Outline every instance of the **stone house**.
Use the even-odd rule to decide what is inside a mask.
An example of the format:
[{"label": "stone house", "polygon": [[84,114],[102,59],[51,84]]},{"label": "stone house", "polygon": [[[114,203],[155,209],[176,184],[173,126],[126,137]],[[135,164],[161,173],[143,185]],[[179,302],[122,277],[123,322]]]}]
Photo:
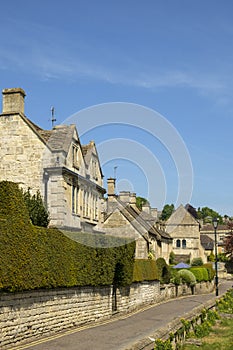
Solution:
[{"label": "stone house", "polygon": [[172,214],[165,224],[166,230],[170,235],[173,239],[173,245],[172,249],[176,257],[177,261],[191,261],[195,258],[201,257],[204,262],[208,261],[205,252],[205,251],[201,244],[200,233],[200,225],[197,219],[181,204]]},{"label": "stone house", "polygon": [[135,259],[147,259],[149,255],[153,258],[163,257],[169,263],[169,257],[172,247],[172,239],[162,227],[158,227],[156,224],[157,219],[156,210],[149,211],[149,205],[144,205],[141,212],[136,205],[136,194],[125,191],[121,191],[118,196],[115,193],[115,179],[111,178],[108,181],[108,195],[106,203],[106,209],[103,222],[96,227],[107,234],[117,237],[125,237],[136,241]]},{"label": "stone house", "polygon": [[49,210],[51,219],[50,226],[89,231],[101,220],[102,203],[105,190],[103,186],[103,176],[95,144],[92,140],[88,145],[81,145],[77,130],[75,125],[62,125],[56,126],[51,130],[43,130],[27,118],[24,113],[24,104],[25,92],[22,88],[3,89],[2,112],[0,116],[0,181],[5,180],[12,181],[19,184],[26,191],[29,187],[33,193],[39,190]]},{"label": "stone house", "polygon": [[[212,241],[212,245],[207,246],[205,245],[207,254],[210,255],[211,252],[215,253],[214,243],[215,241],[214,228],[212,224],[206,224],[201,227],[200,232],[201,236],[201,240],[204,242],[208,240],[209,242]],[[224,241],[229,234],[230,234],[230,230],[228,226],[224,224],[219,224],[217,228],[217,247],[218,253],[224,253]]]}]

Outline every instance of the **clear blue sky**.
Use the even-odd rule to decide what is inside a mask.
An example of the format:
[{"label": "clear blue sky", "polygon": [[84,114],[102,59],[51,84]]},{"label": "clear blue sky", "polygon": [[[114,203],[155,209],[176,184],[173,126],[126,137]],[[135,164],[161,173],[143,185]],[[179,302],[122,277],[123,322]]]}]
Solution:
[{"label": "clear blue sky", "polygon": [[[28,0],[20,1],[12,0],[1,4],[0,76],[1,88],[21,87],[27,92],[25,112],[29,118],[43,128],[47,129],[51,128],[50,115],[51,105],[55,106],[57,123],[62,123],[70,116],[85,108],[95,105],[112,102],[122,102],[141,105],[158,112],[173,126],[183,140],[191,157],[193,172],[193,189],[190,203],[196,207],[208,206],[223,214],[233,215],[233,203],[232,199],[233,187],[232,175],[233,171],[232,148],[233,120],[233,4],[231,0],[218,1],[214,0],[145,0],[91,1],[69,0],[64,1],[44,0],[36,1]],[[99,143],[106,142],[105,149],[112,150],[113,155],[103,156],[103,171],[106,178],[114,175],[114,166],[118,167],[116,171],[119,189],[131,189],[141,196],[149,197],[152,205],[160,208],[165,203],[180,204],[177,198],[179,173],[173,152],[167,150],[166,146],[151,136],[149,132],[131,125],[109,123],[103,127],[99,126],[80,138],[83,143],[89,142],[88,137],[96,140],[97,148]],[[151,151],[157,160],[149,169],[145,161],[151,157]],[[120,137],[123,141],[125,154],[117,153]],[[151,118],[151,128],[156,127],[156,119]],[[138,163],[133,156],[134,150],[138,158]],[[147,181],[151,184],[148,195]],[[79,130],[79,121],[77,116],[77,126]]]}]

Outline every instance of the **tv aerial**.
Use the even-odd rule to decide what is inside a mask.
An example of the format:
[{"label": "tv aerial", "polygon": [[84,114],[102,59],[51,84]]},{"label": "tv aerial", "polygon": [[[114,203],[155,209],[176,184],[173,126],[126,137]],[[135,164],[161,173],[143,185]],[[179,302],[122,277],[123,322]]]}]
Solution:
[{"label": "tv aerial", "polygon": [[51,110],[51,115],[52,129],[54,126],[55,121],[56,123],[55,113],[55,109],[52,105]]}]

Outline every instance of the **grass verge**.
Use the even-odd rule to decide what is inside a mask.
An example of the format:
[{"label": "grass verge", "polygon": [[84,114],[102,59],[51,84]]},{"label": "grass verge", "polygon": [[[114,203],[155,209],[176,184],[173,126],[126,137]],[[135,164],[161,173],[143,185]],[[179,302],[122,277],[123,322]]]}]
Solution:
[{"label": "grass verge", "polygon": [[[195,349],[204,350],[233,350],[233,319],[223,318],[217,322],[215,326],[213,326],[208,336],[202,337],[204,338],[198,339],[198,344],[187,344],[183,345],[182,350],[197,350]],[[188,342],[192,341],[193,340],[189,339]]]}]

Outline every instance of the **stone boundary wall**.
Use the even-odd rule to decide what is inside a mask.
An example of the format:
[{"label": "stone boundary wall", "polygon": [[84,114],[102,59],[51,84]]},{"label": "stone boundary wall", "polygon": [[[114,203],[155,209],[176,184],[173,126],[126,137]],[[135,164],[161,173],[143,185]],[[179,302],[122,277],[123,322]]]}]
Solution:
[{"label": "stone boundary wall", "polygon": [[[0,348],[4,349],[38,339],[43,336],[47,336],[69,328],[81,326],[88,323],[93,323],[111,318],[114,313],[124,314],[143,307],[149,304],[156,303],[182,295],[187,295],[192,294],[191,288],[179,286],[178,289],[173,285],[160,286],[159,281],[150,281],[152,282],[134,283],[130,286],[116,289],[111,286],[65,288],[50,290],[31,291],[18,293],[0,293]],[[196,293],[210,293],[214,288],[213,283],[206,283],[196,286]]]}]

